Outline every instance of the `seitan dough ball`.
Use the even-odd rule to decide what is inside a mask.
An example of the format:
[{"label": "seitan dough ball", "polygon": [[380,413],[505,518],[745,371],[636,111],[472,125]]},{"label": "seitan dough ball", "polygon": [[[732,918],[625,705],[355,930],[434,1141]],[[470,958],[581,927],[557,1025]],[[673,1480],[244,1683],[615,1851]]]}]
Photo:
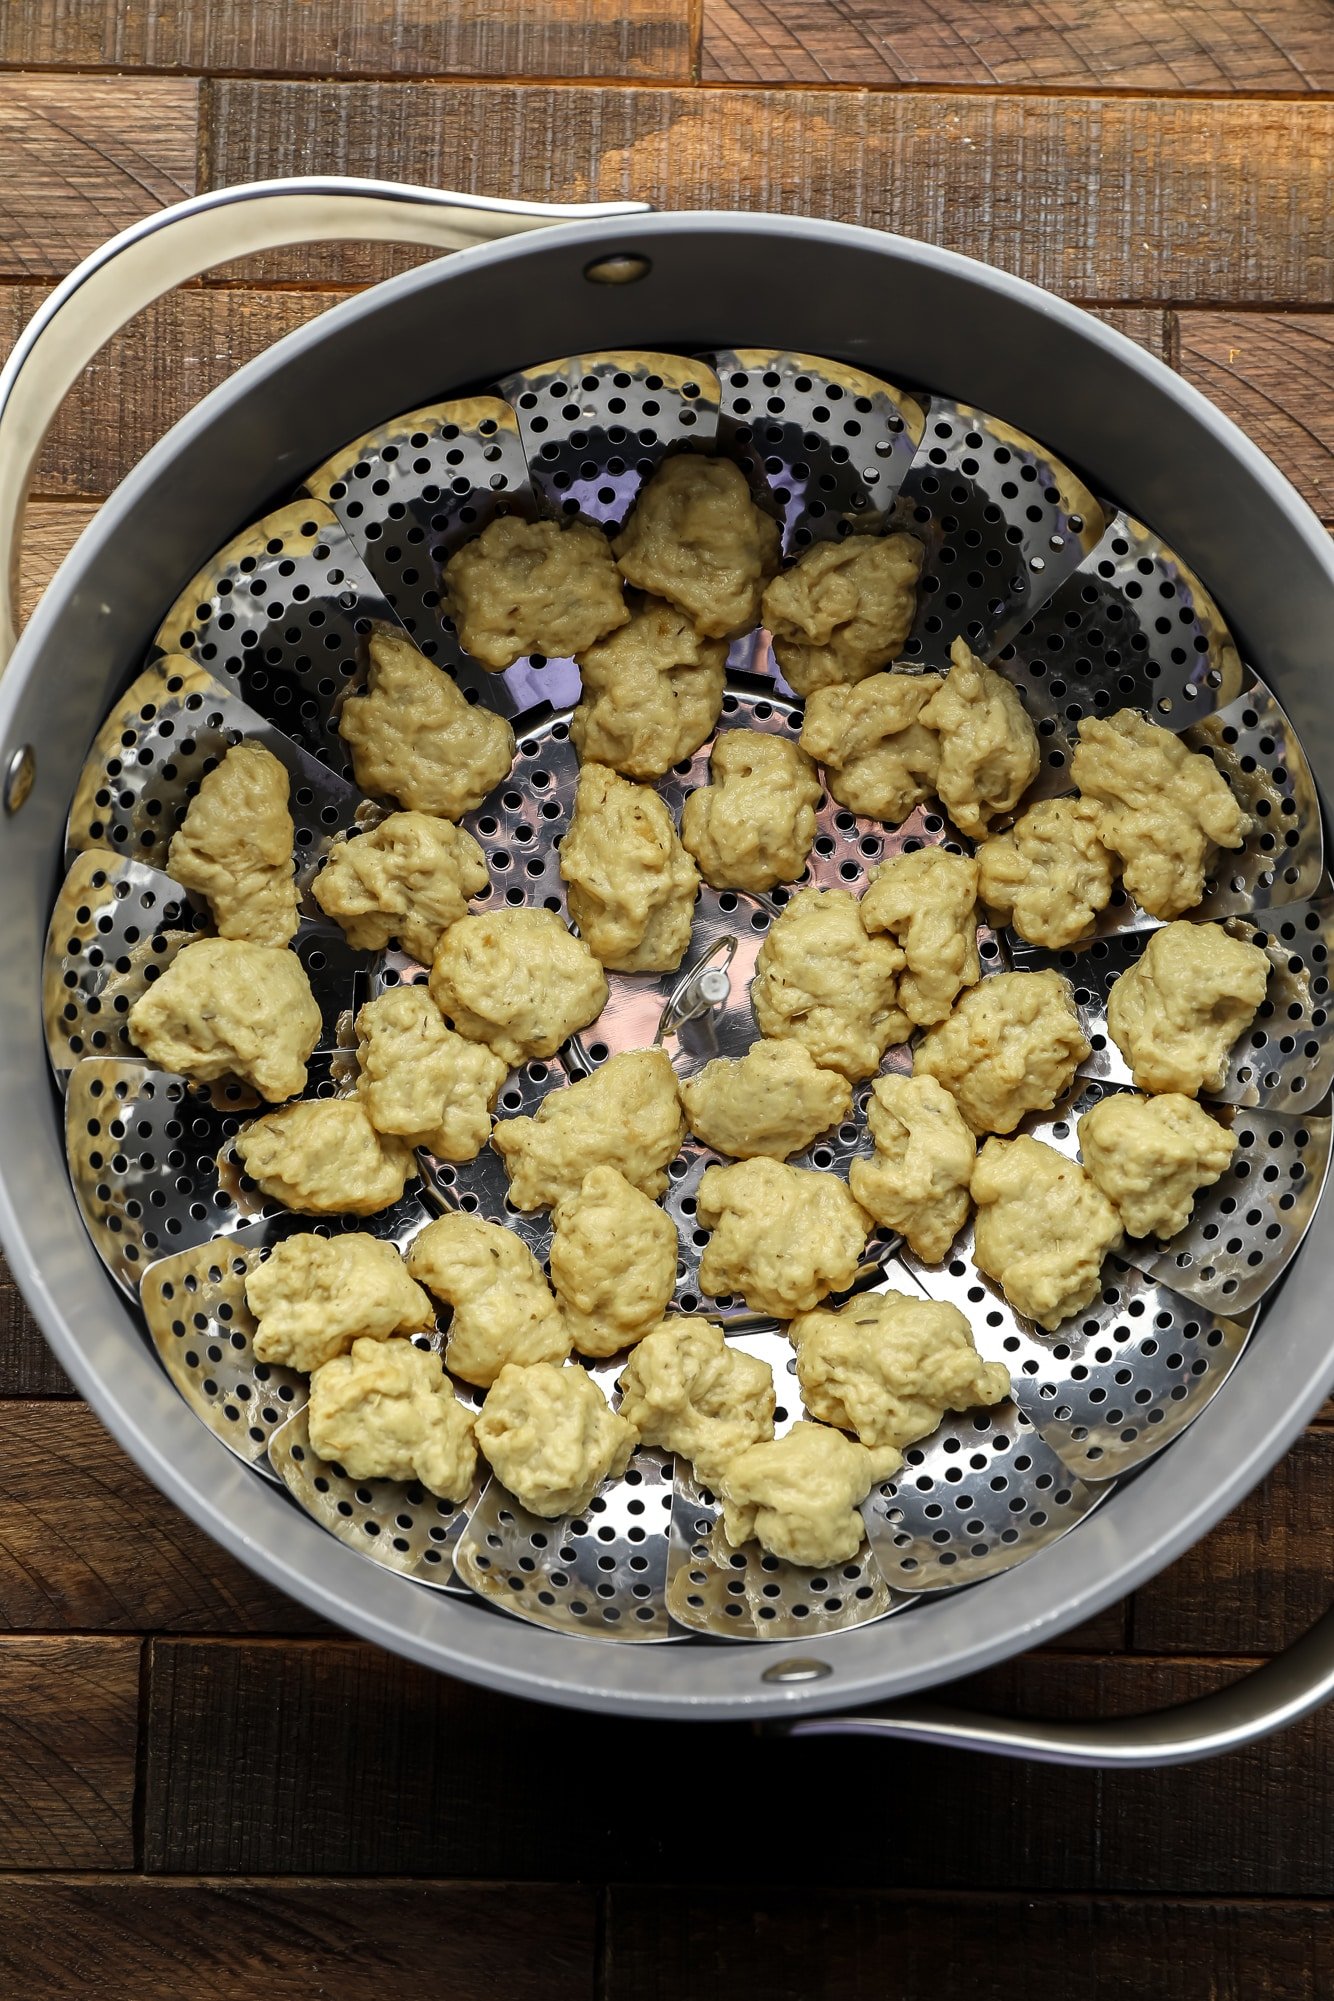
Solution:
[{"label": "seitan dough ball", "polygon": [[484,1045],[470,1041],[449,1028],[423,985],[408,985],[390,989],[362,1007],[356,1018],[359,1069],[358,1092],[369,1118],[379,1132],[399,1137],[447,1162],[465,1162],[474,1159],[490,1137],[492,1109],[508,1071],[504,1060]]},{"label": "seitan dough ball", "polygon": [[1072,797],[1037,802],[1020,817],[1010,832],[987,839],[977,850],[980,897],[997,918],[1033,944],[1056,951],[1087,938],[1095,918],[1110,902],[1115,879],[1115,861],[1101,839],[1102,809],[1092,800]]},{"label": "seitan dough ball", "polygon": [[1015,687],[1004,676],[983,664],[960,637],[951,645],[951,671],[922,712],[922,720],[939,734],[940,752],[936,789],[956,826],[971,838],[980,840],[989,833],[993,820],[1012,811],[1039,771],[1040,757],[1037,735]]},{"label": "seitan dough ball", "polygon": [[840,541],[820,541],[804,552],[793,566],[768,583],[762,602],[762,620],[772,635],[775,656],[788,684],[803,698],[828,687],[858,683],[894,659],[910,635],[915,615],[917,586],[923,560],[923,546],[910,535],[897,532],[879,536],[854,535]]},{"label": "seitan dough ball", "polygon": [[886,1290],[862,1295],[837,1310],[819,1310],[799,1317],[787,1330],[797,1353],[797,1375],[806,1409],[813,1419],[853,1432],[867,1448],[900,1450],[935,1431],[946,1413],[1002,1403],[1010,1394],[1010,1375],[1003,1364],[984,1362],[977,1353],[968,1320],[954,1305]]},{"label": "seitan dough ball", "polygon": [[1069,981],[1055,971],[997,973],[966,992],[947,1021],[928,1031],[915,1051],[914,1072],[935,1077],[952,1095],[974,1133],[1009,1133],[1028,1112],[1051,1109],[1069,1087],[1079,1065],[1090,1053],[1091,1045],[1080,1023]]},{"label": "seitan dough ball", "polygon": [[494,518],[478,536],[459,549],[444,566],[446,605],[464,650],[492,671],[502,671],[532,653],[559,660],[576,655],[628,621],[630,615],[608,541],[599,528],[583,522],[528,521],[509,515]]},{"label": "seitan dough ball", "polygon": [[750,1445],[773,1437],[776,1399],[770,1364],[727,1344],[721,1329],[713,1322],[680,1317],[666,1320],[640,1341],[620,1378],[622,1415],[635,1426],[644,1445],[660,1447],[689,1461],[700,1484],[715,1490],[732,1460]]},{"label": "seitan dough ball", "polygon": [[753,1539],[774,1556],[804,1567],[821,1568],[854,1560],[866,1533],[859,1509],[877,1480],[890,1478],[902,1463],[898,1454],[887,1450],[877,1455],[828,1426],[801,1421],[780,1438],[752,1445],[730,1462],[721,1483],[724,1535],[734,1547]]},{"label": "seitan dough ball", "polygon": [[980,1151],[971,1189],[976,1208],[974,1259],[977,1268],[997,1282],[1012,1307],[1050,1331],[1089,1305],[1098,1294],[1104,1258],[1122,1242],[1118,1214],[1082,1166],[1029,1136],[1009,1140],[989,1139]]},{"label": "seitan dough ball", "polygon": [[853,1159],[848,1180],[855,1199],[882,1226],[901,1234],[914,1254],[929,1264],[943,1260],[970,1213],[969,1187],[976,1157],[976,1141],[949,1092],[930,1074],[908,1076],[888,1075],[875,1079],[866,1114],[875,1149],[872,1159]]},{"label": "seitan dough ball", "polygon": [[402,1141],[381,1136],[370,1123],[359,1098],[305,1100],[254,1120],[237,1135],[235,1149],[245,1171],[265,1193],[296,1212],[315,1215],[373,1215],[399,1200],[416,1171],[414,1152]]},{"label": "seitan dough ball", "polygon": [[582,1368],[539,1363],[528,1366],[506,1365],[489,1391],[476,1422],[476,1438],[502,1485],[532,1514],[555,1519],[583,1512],[604,1480],[622,1475],[638,1442],[634,1427],[610,1409],[600,1388]]},{"label": "seitan dough ball", "polygon": [[492,1131],[492,1146],[503,1158],[510,1178],[509,1199],[521,1212],[554,1205],[564,1195],[576,1192],[593,1166],[612,1164],[642,1193],[656,1200],[666,1191],[668,1165],[679,1151],[685,1128],[675,1071],[663,1049],[623,1052],[609,1058],[589,1076],[546,1096],[535,1115],[499,1120]]},{"label": "seitan dough ball", "polygon": [[504,908],[493,913],[464,917],[450,927],[438,944],[429,981],[432,998],[462,1034],[488,1045],[510,1066],[553,1055],[570,1036],[597,1018],[608,1000],[608,989],[603,969],[585,942],[573,936],[557,914],[546,909]]},{"label": "seitan dough ball", "polygon": [[736,1160],[764,1156],[781,1160],[806,1150],[819,1136],[847,1118],[852,1106],[852,1087],[835,1072],[819,1067],[803,1044],[792,1039],[757,1042],[741,1059],[716,1058],[680,1085],[689,1130],[707,1146]]},{"label": "seitan dough ball", "polygon": [[659,1323],[675,1289],[679,1251],[677,1229],[669,1216],[637,1188],[613,1165],[592,1167],[577,1190],[562,1197],[553,1210],[554,1232],[550,1257],[551,1281],[578,1352],[593,1358],[609,1357],[633,1345]]},{"label": "seitan dough ball", "polygon": [[401,807],[453,820],[476,807],[511,770],[515,741],[509,723],[486,708],[470,704],[451,676],[424,657],[407,636],[379,629],[370,637],[367,691],[343,702],[338,733],[350,747],[357,784],[367,793],[393,798]]},{"label": "seitan dough ball", "polygon": [[795,894],[765,936],[757,957],[751,997],[754,1016],[763,1036],[801,1041],[819,1065],[834,1069],[852,1082],[876,1072],[888,1046],[908,1040],[912,1025],[897,1003],[897,977],[906,960],[901,948],[884,938],[871,939],[863,928],[857,899],[849,890],[808,888]]},{"label": "seitan dough ball", "polygon": [[700,1290],[710,1298],[739,1294],[753,1311],[785,1320],[815,1307],[827,1295],[850,1287],[860,1267],[872,1223],[841,1179],[831,1173],[797,1168],[765,1157],[725,1166],[710,1166],[701,1178],[697,1199],[698,1222],[713,1233],[702,1255],[699,1270]]},{"label": "seitan dough ball", "polygon": [[935,730],[922,720],[922,712],[943,684],[940,676],[879,672],[853,686],[836,686],[815,691],[807,701],[800,740],[803,748],[822,764],[830,796],[853,813],[897,825],[935,792],[941,747]]},{"label": "seitan dough ball", "polygon": [[894,936],[906,955],[907,966],[898,981],[897,1003],[915,1026],[929,1027],[946,1019],[960,990],[976,983],[981,975],[977,939],[977,864],[971,857],[953,854],[940,847],[928,847],[891,857],[872,871],[870,885],[861,900],[862,924],[869,934],[887,933]]},{"label": "seitan dough ball", "polygon": [[1264,998],[1271,966],[1268,957],[1259,947],[1234,937],[1219,924],[1174,922],[1153,933],[1140,959],[1114,982],[1107,1003],[1108,1030],[1142,1091],[1194,1094],[1222,1087],[1233,1045],[1251,1024]]},{"label": "seitan dough ball", "polygon": [[416,1481],[441,1498],[459,1504],[468,1498],[476,1481],[477,1463],[473,1415],[458,1399],[443,1372],[439,1357],[402,1339],[379,1340],[356,1339],[349,1354],[327,1362],[312,1375],[308,1417],[311,1444],[321,1459],[340,1465],[352,1480]]},{"label": "seitan dough ball", "polygon": [[726,638],[743,633],[758,625],[764,580],[777,568],[780,538],[778,525],[755,505],[743,474],[732,461],[685,453],[666,459],[642,488],[632,513],[613,545],[621,573],[630,584],[681,609],[705,638]]},{"label": "seitan dough ball", "polygon": [[711,735],[722,708],[727,643],[702,637],[679,609],[660,600],[648,599],[626,626],[579,654],[582,695],[571,722],[570,735],[580,759],[605,764],[629,777],[642,780],[661,777],[677,763],[692,756]]},{"label": "seitan dough ball", "polygon": [[246,1302],[257,1323],[252,1345],[257,1359],[309,1373],[348,1350],[357,1338],[379,1340],[433,1329],[436,1315],[427,1294],[411,1279],[396,1245],[358,1231],[329,1237],[304,1232],[283,1239],[246,1275]]},{"label": "seitan dough ball", "polygon": [[482,1387],[492,1384],[506,1364],[561,1363],[570,1352],[570,1333],[540,1265],[526,1245],[513,1231],[461,1211],[452,1211],[428,1224],[413,1241],[406,1258],[410,1275],[452,1308],[445,1362],[454,1375]]},{"label": "seitan dough ball", "polygon": [[314,895],[324,912],[340,924],[354,949],[383,952],[395,938],[416,961],[428,967],[443,931],[466,914],[469,900],[486,892],[490,880],[483,852],[471,835],[448,820],[416,811],[392,813],[370,831],[335,845],[313,886]]},{"label": "seitan dough ball", "polygon": [[1101,805],[1100,838],[1121,858],[1124,886],[1143,910],[1161,919],[1174,919],[1199,904],[1218,849],[1241,848],[1253,824],[1208,755],[1192,751],[1170,731],[1127,708],[1108,718],[1085,718],[1080,724],[1070,773],[1081,795]]},{"label": "seitan dough ball", "polygon": [[710,755],[710,784],[695,789],[686,798],[682,816],[682,838],[706,880],[715,887],[761,892],[801,876],[817,832],[816,809],[823,793],[814,764],[796,745],[774,734],[747,729],[720,732]]},{"label": "seitan dough ball", "polygon": [[1187,1227],[1198,1191],[1219,1181],[1237,1148],[1237,1138],[1191,1098],[1176,1092],[1145,1098],[1132,1093],[1114,1093],[1082,1115],[1077,1129],[1084,1168],[1114,1207],[1128,1236],[1171,1238]]},{"label": "seitan dough ball", "polygon": [[289,807],[289,777],[283,764],[259,743],[243,742],[235,745],[203,780],[169,848],[168,869],[177,882],[207,899],[219,937],[279,948],[289,945],[298,928],[298,901],[294,875],[295,830]]},{"label": "seitan dough ball", "polygon": [[252,1085],[265,1099],[277,1103],[295,1096],[305,1088],[307,1061],[321,1036],[322,1018],[301,962],[292,950],[208,937],[186,944],[128,1012],[129,1035],[152,1064],[206,1082],[232,1075]]},{"label": "seitan dough ball", "polygon": [[580,770],[572,819],[560,846],[560,873],[567,886],[568,911],[586,945],[606,968],[622,972],[669,971],[678,967],[690,940],[699,878],[663,799],[649,787],[629,782],[604,765],[585,763]]}]

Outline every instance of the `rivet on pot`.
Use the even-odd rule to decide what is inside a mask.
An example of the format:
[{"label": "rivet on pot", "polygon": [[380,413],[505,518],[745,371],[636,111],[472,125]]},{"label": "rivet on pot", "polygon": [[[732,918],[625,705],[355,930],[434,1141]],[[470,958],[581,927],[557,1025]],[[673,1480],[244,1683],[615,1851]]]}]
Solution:
[{"label": "rivet on pot", "polygon": [[619,253],[591,261],[584,269],[583,275],[587,281],[607,285],[623,285],[639,281],[649,274],[652,262],[646,256],[630,253]]},{"label": "rivet on pot", "polygon": [[833,1672],[831,1665],[825,1662],[801,1657],[790,1657],[774,1663],[763,1671],[761,1679],[768,1683],[795,1684],[823,1679]]},{"label": "rivet on pot", "polygon": [[3,804],[6,814],[12,815],[19,812],[30,796],[35,778],[35,755],[31,745],[25,744],[14,750],[6,762],[3,780]]}]

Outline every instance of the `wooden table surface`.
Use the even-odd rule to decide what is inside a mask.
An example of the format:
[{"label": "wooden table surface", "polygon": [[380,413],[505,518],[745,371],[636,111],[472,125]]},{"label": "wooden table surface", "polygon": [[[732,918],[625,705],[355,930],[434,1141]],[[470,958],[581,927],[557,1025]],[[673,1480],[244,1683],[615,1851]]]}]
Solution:
[{"label": "wooden table surface", "polygon": [[[1188,2001],[1326,2001],[1334,1992],[1334,1711],[1252,1752],[1186,1771],[1098,1776],[901,1749],[782,1745],[731,1727],[639,1725],[544,1711],[437,1678],[341,1637],[259,1583],[159,1500],[61,1378],[10,1284],[0,1284],[0,1993],[24,2001],[79,1995],[143,2001],[400,2001],[870,1997],[899,2001],[998,2001],[1050,1994]],[[0,8],[0,343],[11,340],[52,282],[117,228],[195,191],[271,174],[339,170],[510,195],[780,209],[885,226],[981,256],[1103,312],[1217,399],[1334,522],[1334,13],[1324,0],[683,0],[11,0]],[[1227,1680],[1298,1635],[1330,1598],[1334,1429],[1327,1417],[1237,1514],[1173,1569],[1078,1634],[984,1678],[975,1699],[1032,1713],[1102,1714],[1176,1702]],[[43,457],[25,567],[29,601],[101,498],[156,435],[241,360],[405,258],[356,248],[271,254],[186,288],[114,342],[75,394]]]}]

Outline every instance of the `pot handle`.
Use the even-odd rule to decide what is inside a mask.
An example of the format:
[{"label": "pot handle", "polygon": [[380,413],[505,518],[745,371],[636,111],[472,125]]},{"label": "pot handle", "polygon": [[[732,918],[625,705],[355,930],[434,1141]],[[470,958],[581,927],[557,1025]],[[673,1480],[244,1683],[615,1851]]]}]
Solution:
[{"label": "pot handle", "polygon": [[566,221],[636,216],[647,211],[647,203],[544,204],[435,191],[409,185],[340,177],[303,177],[230,186],[172,205],[134,224],[94,252],[52,291],[21,335],[0,374],[0,671],[16,644],[16,559],[31,472],[46,433],[65,395],[90,360],[118,328],[164,293],[214,266],[271,248],[318,241],[363,240],[415,243],[446,252]]},{"label": "pot handle", "polygon": [[1334,1611],[1333,1607],[1287,1650],[1223,1689],[1193,1701],[1143,1715],[1095,1720],[1009,1720],[926,1702],[907,1702],[884,1714],[819,1716],[771,1725],[782,1735],[795,1737],[862,1736],[900,1739],[1064,1766],[1129,1769],[1190,1763],[1239,1749],[1293,1724],[1334,1697]]}]

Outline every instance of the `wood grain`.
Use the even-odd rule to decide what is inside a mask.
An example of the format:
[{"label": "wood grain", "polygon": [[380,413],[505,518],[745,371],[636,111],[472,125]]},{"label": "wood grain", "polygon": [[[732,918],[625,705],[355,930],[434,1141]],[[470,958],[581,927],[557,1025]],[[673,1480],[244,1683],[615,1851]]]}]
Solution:
[{"label": "wood grain", "polygon": [[1183,373],[1234,419],[1278,464],[1324,521],[1334,524],[1334,312],[1303,314],[1238,314],[1187,312],[1180,316],[1180,366]]},{"label": "wood grain", "polygon": [[20,622],[26,622],[59,566],[84,528],[97,512],[97,502],[35,502],[27,511],[23,535],[19,605]]},{"label": "wood grain", "polygon": [[85,1636],[55,1639],[2,1639],[0,1648],[0,1869],[118,1869],[131,1867],[134,1857],[132,1818],[138,1721],[140,1646],[135,1640]]},{"label": "wood grain", "polygon": [[0,1256],[0,1398],[24,1396],[53,1397],[73,1397],[75,1392],[44,1340],[12,1280],[7,1267]]}]

